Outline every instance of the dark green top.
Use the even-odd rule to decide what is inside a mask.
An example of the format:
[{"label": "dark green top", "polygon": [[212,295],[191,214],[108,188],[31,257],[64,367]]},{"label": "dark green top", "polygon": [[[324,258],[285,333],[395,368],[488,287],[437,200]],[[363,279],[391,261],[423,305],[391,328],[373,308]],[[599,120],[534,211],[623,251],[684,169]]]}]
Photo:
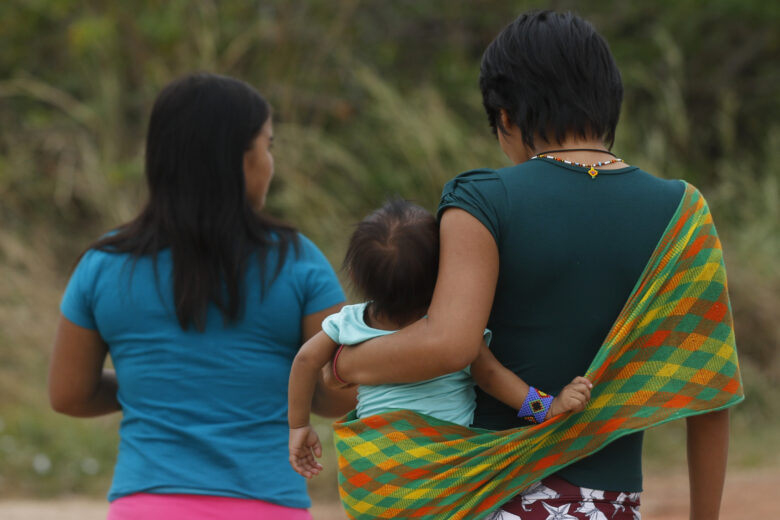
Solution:
[{"label": "dark green top", "polygon": [[[438,214],[453,206],[467,211],[485,225],[498,244],[500,266],[496,293],[488,325],[493,332],[491,349],[499,361],[531,385],[554,395],[576,376],[583,375],[625,303],[684,194],[683,182],[662,180],[634,167],[601,171],[593,180],[584,169],[545,159],[535,159],[501,170],[476,170],[459,175],[444,187]],[[620,438],[598,452],[562,470],[558,475],[578,486],[604,490],[635,492],[642,489],[641,453],[642,433]],[[474,426],[492,429],[508,429],[521,425],[514,410],[479,390]]]}]

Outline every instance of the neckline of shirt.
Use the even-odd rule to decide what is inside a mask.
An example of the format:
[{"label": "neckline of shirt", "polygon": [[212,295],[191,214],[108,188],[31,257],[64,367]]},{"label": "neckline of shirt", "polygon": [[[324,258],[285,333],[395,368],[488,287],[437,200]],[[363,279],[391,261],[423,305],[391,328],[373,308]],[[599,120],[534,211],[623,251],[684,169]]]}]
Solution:
[{"label": "neckline of shirt", "polygon": [[[578,173],[583,173],[587,174],[588,168],[565,163],[543,157],[533,160],[542,162]],[[640,169],[636,166],[630,165],[622,168],[610,169],[600,169],[596,167],[598,171],[598,176],[605,175],[618,175],[628,173]]]}]

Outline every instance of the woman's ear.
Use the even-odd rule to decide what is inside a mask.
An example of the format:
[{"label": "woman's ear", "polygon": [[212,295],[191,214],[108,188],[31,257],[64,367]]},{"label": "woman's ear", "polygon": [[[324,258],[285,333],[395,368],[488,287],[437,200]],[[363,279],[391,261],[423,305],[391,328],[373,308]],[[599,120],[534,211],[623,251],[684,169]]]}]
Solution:
[{"label": "woman's ear", "polygon": [[511,134],[514,127],[515,126],[506,110],[502,108],[500,111],[500,115],[501,125],[505,131],[507,133]]},{"label": "woman's ear", "polygon": [[519,127],[514,123],[505,109],[500,109],[500,121],[503,128],[499,128],[497,134],[499,143],[503,151],[515,165],[530,159],[534,154],[524,141],[522,133]]}]

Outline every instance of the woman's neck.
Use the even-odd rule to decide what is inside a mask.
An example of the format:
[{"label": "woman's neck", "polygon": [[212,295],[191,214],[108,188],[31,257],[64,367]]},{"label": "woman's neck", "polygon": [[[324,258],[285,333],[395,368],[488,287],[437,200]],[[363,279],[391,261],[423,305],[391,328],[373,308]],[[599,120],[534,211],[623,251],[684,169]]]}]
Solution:
[{"label": "woman's neck", "polygon": [[[554,142],[548,143],[540,140],[535,142],[535,147],[530,153],[529,159],[541,154],[548,155],[582,164],[594,164],[615,159],[615,157],[600,140],[576,139],[566,139],[560,142]],[[607,165],[600,166],[600,169],[607,169],[622,168],[626,165],[621,162],[617,162]]]},{"label": "woman's neck", "polygon": [[[573,137],[567,137],[560,141],[546,141],[538,135],[534,140],[534,149],[529,148],[523,141],[520,132],[515,132],[502,137],[502,147],[509,158],[516,164],[524,162],[540,154],[544,153],[575,162],[586,164],[593,164],[609,160],[614,158],[600,139]],[[620,163],[603,166],[604,169],[621,168],[626,165]]]}]

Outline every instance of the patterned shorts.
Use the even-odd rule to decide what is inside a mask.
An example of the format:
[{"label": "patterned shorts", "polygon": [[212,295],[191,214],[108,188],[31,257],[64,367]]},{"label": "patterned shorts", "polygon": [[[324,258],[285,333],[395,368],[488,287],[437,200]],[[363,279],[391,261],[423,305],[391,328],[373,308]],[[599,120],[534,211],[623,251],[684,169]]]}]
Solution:
[{"label": "patterned shorts", "polygon": [[626,493],[596,490],[576,486],[558,477],[548,477],[530,488],[507,503],[490,520],[640,520],[639,505],[639,493]]}]

